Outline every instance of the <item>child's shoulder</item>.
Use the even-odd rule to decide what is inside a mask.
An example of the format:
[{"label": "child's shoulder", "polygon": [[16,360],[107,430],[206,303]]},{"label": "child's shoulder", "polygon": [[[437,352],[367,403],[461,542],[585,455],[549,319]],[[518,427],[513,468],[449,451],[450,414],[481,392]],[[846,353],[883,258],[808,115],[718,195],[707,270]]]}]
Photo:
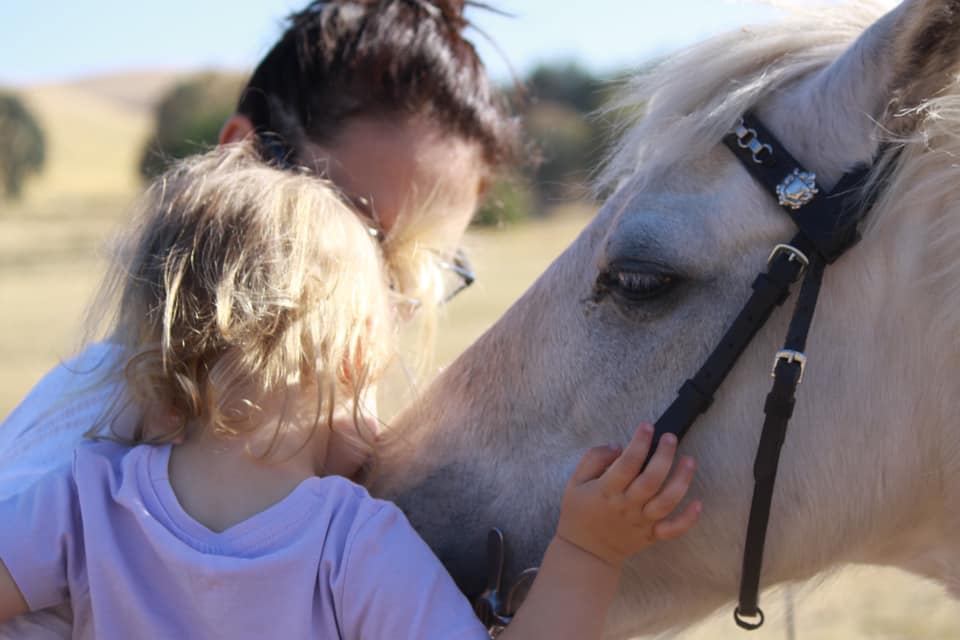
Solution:
[{"label": "child's shoulder", "polygon": [[339,476],[327,476],[316,478],[311,484],[311,489],[320,501],[324,502],[331,511],[330,520],[356,533],[362,529],[367,529],[376,523],[404,518],[403,514],[394,503],[371,496],[366,488],[346,478]]},{"label": "child's shoulder", "polygon": [[107,440],[84,440],[77,445],[74,452],[71,476],[82,503],[89,503],[92,495],[94,503],[99,505],[103,499],[109,496],[109,500],[119,500],[125,495],[133,501],[157,481],[156,476],[167,476],[166,462],[170,445],[130,445]]},{"label": "child's shoulder", "polygon": [[139,445],[133,446],[108,440],[98,439],[81,441],[75,448],[74,452],[73,469],[74,473],[96,469],[108,470],[113,473],[122,473],[124,463],[130,459],[136,459],[148,455],[151,445]]},{"label": "child's shoulder", "polygon": [[308,483],[310,490],[319,500],[336,508],[351,512],[355,512],[359,515],[374,512],[390,503],[375,498],[370,495],[366,488],[342,476],[331,475],[314,478]]}]

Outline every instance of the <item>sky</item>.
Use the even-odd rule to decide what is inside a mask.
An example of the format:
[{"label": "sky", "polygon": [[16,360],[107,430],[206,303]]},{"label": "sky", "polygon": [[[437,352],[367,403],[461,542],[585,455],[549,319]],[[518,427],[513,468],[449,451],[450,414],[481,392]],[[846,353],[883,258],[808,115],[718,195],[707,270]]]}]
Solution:
[{"label": "sky", "polygon": [[[128,0],[0,0],[0,84],[21,85],[54,82],[116,71],[154,69],[251,68],[280,34],[284,15],[304,5],[307,0],[174,0],[139,2]],[[474,10],[471,18],[503,50],[503,56],[476,31],[471,35],[494,77],[506,80],[510,75],[504,56],[521,75],[539,62],[577,59],[596,72],[619,70],[638,65],[646,59],[700,39],[708,35],[753,22],[771,20],[777,11],[747,0],[494,0],[489,3],[514,15],[510,18]]]}]

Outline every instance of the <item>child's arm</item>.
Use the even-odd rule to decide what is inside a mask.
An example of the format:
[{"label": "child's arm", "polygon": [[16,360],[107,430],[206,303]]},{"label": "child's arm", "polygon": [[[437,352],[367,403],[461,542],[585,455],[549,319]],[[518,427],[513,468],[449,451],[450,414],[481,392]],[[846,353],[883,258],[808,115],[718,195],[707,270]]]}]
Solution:
[{"label": "child's arm", "polygon": [[27,603],[13,579],[4,562],[0,559],[0,624],[14,617],[27,613],[29,608]]},{"label": "child's arm", "polygon": [[677,444],[675,436],[665,435],[646,469],[640,472],[652,442],[652,425],[643,425],[623,453],[607,448],[592,449],[584,456],[573,475],[564,496],[558,531],[548,548],[538,575],[527,598],[510,625],[500,636],[501,640],[564,639],[588,640],[601,637],[607,610],[616,595],[622,567],[627,558],[656,542],[682,535],[694,525],[701,510],[700,502],[692,502],[678,515],[667,519],[685,496],[693,477],[693,459],[683,458],[670,476]]},{"label": "child's arm", "polygon": [[66,601],[69,596],[68,574],[68,558],[80,557],[79,546],[82,536],[82,527],[75,499],[75,487],[72,468],[63,468],[48,473],[41,479],[23,491],[0,501],[0,622],[27,612],[49,607]]}]

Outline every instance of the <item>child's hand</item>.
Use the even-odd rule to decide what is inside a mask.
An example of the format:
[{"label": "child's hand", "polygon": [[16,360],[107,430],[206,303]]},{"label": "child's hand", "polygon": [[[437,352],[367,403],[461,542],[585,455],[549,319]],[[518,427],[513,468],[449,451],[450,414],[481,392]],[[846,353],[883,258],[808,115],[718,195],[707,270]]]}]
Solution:
[{"label": "child's hand", "polygon": [[657,541],[675,538],[687,532],[695,524],[702,509],[700,501],[693,501],[678,515],[667,519],[686,495],[693,477],[695,464],[692,458],[683,457],[670,475],[678,441],[673,434],[664,434],[648,466],[640,473],[652,443],[653,425],[645,424],[640,427],[632,440],[622,453],[608,447],[600,447],[589,450],[580,461],[565,491],[557,536],[617,568],[629,557]]},{"label": "child's hand", "polygon": [[651,445],[653,430],[652,425],[642,425],[624,452],[605,447],[592,449],[586,453],[574,472],[564,495],[557,534],[547,549],[538,575],[525,601],[501,639],[547,638],[600,638],[608,609],[617,592],[623,563],[629,556],[656,542],[682,535],[694,525],[701,511],[701,503],[693,501],[680,514],[667,519],[687,494],[694,472],[693,459],[683,458],[671,476],[677,441],[673,435],[664,436],[646,469],[640,473]]}]

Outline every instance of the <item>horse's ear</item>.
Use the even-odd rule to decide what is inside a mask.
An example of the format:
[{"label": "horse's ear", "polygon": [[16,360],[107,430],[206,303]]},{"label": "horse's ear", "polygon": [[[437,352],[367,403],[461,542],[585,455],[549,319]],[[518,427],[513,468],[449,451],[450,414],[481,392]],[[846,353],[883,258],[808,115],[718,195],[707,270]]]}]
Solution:
[{"label": "horse's ear", "polygon": [[[795,90],[782,93],[773,100],[767,113],[761,112],[786,132],[792,127],[810,126],[809,118],[795,119],[797,103],[810,105],[820,135],[803,141],[803,135],[797,135],[795,155],[801,159],[817,160],[818,172],[826,184],[846,172],[853,164],[871,161],[877,149],[878,129],[907,137],[916,130],[919,115],[916,108],[941,93],[957,80],[957,73],[960,68],[960,0],[906,0],[875,22],[831,65],[799,84]],[[830,141],[827,146],[836,153],[824,153],[824,141]]]},{"label": "horse's ear", "polygon": [[883,124],[894,131],[909,129],[912,125],[911,111],[928,100],[935,97],[957,80],[957,73],[960,68],[960,0],[909,0],[900,6],[892,35],[892,66],[889,105],[883,116]]},{"label": "horse's ear", "polygon": [[908,133],[916,122],[912,110],[940,93],[955,81],[960,65],[960,0],[906,0],[866,30],[851,47],[816,79],[817,93],[837,107],[837,102],[894,132]]}]

